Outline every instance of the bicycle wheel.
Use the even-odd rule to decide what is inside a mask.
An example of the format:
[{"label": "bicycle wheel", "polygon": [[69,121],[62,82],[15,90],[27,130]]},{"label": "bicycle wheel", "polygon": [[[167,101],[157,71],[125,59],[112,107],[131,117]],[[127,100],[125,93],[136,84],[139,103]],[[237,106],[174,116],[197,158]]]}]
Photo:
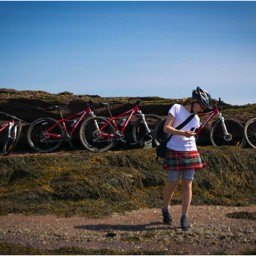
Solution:
[{"label": "bicycle wheel", "polygon": [[245,123],[244,131],[244,135],[247,142],[250,146],[256,149],[256,118],[251,118],[253,119],[248,120],[246,124]]},{"label": "bicycle wheel", "polygon": [[166,119],[166,118],[162,120],[156,125],[153,135],[153,143],[157,146],[164,140],[168,137],[166,133],[165,134],[163,130]]},{"label": "bicycle wheel", "polygon": [[154,130],[157,125],[162,119],[161,117],[154,114],[145,114],[145,119],[148,126],[151,132],[150,135],[148,132],[143,121],[142,117],[139,117],[134,124],[132,128],[132,135],[134,142],[145,142],[151,140],[152,140],[152,143],[155,147],[155,145],[153,142],[153,134]]},{"label": "bicycle wheel", "polygon": [[[118,138],[112,136],[116,134],[114,128],[110,123],[106,125],[108,121],[106,118],[102,117],[92,117],[87,119],[81,124],[81,125],[79,133],[80,139],[82,143],[85,148],[92,152],[102,152],[106,151],[114,146],[118,140]],[[99,128],[106,136],[100,136],[99,132]],[[101,128],[105,125],[104,129]]]},{"label": "bicycle wheel", "polygon": [[[41,118],[36,120],[30,125],[30,126],[27,133],[27,139],[28,143],[31,147],[33,149],[38,152],[51,152],[59,148],[63,140],[62,139],[54,138],[47,136],[45,133],[48,129],[54,126],[57,122],[55,119],[49,118]],[[54,128],[50,130],[50,132],[62,136],[64,135],[64,131],[61,125],[57,124]]]},{"label": "bicycle wheel", "polygon": [[7,155],[12,151],[13,151],[18,142],[19,139],[21,134],[22,128],[22,122],[20,121],[16,121],[18,122],[15,122],[11,129],[10,134],[11,135],[7,135],[7,139],[3,147],[3,155]]},{"label": "bicycle wheel", "polygon": [[216,121],[213,125],[210,132],[210,138],[212,145],[217,146],[224,146],[224,145],[228,146],[232,146],[243,147],[245,144],[244,133],[244,129],[242,124],[235,120],[231,119],[225,119],[225,123],[228,133],[232,136],[228,136],[228,138],[224,138],[222,124],[220,120]]}]

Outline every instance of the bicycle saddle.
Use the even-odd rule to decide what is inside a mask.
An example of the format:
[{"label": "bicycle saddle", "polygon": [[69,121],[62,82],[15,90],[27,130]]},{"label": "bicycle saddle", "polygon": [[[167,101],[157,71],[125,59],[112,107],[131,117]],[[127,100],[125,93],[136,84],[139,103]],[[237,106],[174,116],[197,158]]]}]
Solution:
[{"label": "bicycle saddle", "polygon": [[61,109],[61,107],[57,105],[54,105],[50,106],[46,109],[50,111],[59,110]]},{"label": "bicycle saddle", "polygon": [[110,103],[102,102],[101,103],[102,105],[108,107],[106,106],[110,106]]}]

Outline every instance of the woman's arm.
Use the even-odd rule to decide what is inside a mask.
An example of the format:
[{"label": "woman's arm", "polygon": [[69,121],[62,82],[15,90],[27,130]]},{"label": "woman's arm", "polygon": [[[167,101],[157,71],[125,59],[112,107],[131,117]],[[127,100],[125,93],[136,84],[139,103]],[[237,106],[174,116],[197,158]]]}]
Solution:
[{"label": "woman's arm", "polygon": [[196,135],[197,134],[189,130],[183,131],[185,130],[181,131],[183,130],[178,130],[173,127],[174,119],[173,115],[169,113],[167,117],[166,121],[164,125],[164,132],[168,134],[178,135],[187,137],[191,137]]}]

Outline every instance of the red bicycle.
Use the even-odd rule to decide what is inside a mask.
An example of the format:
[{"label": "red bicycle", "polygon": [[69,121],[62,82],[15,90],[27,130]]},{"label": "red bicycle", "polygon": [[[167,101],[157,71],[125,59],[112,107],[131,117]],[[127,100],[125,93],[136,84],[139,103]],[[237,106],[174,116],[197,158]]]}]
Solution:
[{"label": "red bicycle", "polygon": [[6,117],[11,120],[4,121],[0,126],[0,128],[1,140],[0,138],[1,143],[3,146],[2,153],[3,155],[7,155],[12,151],[13,151],[17,144],[19,140],[21,134],[23,123],[25,123],[25,121],[9,114],[4,112],[0,112],[0,114],[4,115]]},{"label": "red bicycle", "polygon": [[[54,105],[56,106],[50,106],[47,110],[51,111],[56,110],[59,112],[61,119],[57,120],[49,117],[45,118],[40,118],[34,121],[30,126],[27,133],[27,138],[28,142],[32,149],[38,152],[51,152],[56,150],[59,148],[63,141],[67,141],[71,147],[73,147],[71,142],[72,136],[78,127],[81,122],[85,119],[86,115],[95,116],[94,112],[93,112],[92,108],[93,103],[91,101],[87,103],[86,107],[83,111],[74,114],[65,118],[63,116],[60,106]],[[83,133],[83,125],[80,128],[80,140]]]},{"label": "red bicycle", "polygon": [[[213,146],[225,146],[223,145],[232,146],[243,147],[246,143],[244,136],[244,130],[243,125],[239,122],[233,119],[224,119],[220,110],[222,109],[221,104],[221,100],[220,97],[217,104],[212,110],[198,114],[201,117],[209,115],[208,116],[205,121],[201,123],[200,127],[195,130],[198,136],[203,129],[209,122],[214,116],[218,115],[219,119],[213,122],[210,132],[210,140]],[[160,121],[155,129],[154,134],[154,144],[158,145],[166,138],[167,134],[164,133],[163,129],[166,119]]]},{"label": "red bicycle", "polygon": [[103,103],[106,107],[110,115],[110,118],[102,117],[92,117],[88,119],[82,124],[81,129],[83,132],[80,136],[83,144],[87,149],[93,152],[103,152],[114,147],[117,143],[119,141],[126,143],[128,139],[128,137],[125,132],[132,118],[136,114],[140,115],[135,121],[131,128],[132,141],[137,144],[152,144],[152,139],[153,131],[156,125],[162,118],[158,116],[153,114],[143,114],[139,108],[140,100],[137,100],[132,108],[116,116],[113,116],[110,110],[108,103]]}]

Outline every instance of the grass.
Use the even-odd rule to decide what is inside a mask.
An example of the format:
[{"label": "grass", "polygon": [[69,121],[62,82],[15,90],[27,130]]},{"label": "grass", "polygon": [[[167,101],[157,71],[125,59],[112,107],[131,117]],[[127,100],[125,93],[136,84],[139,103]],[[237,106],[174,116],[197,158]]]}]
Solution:
[{"label": "grass", "polygon": [[236,212],[227,214],[227,217],[231,218],[244,219],[252,220],[256,221],[256,212],[250,212],[243,211],[239,212]]}]

